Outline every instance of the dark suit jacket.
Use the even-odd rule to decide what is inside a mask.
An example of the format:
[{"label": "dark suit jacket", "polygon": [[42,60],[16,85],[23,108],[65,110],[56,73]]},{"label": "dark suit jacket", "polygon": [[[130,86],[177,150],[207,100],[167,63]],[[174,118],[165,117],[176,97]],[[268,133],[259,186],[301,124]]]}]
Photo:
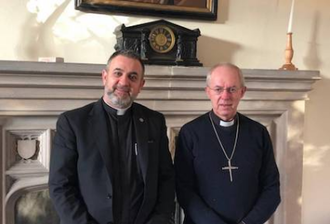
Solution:
[{"label": "dark suit jacket", "polygon": [[[51,156],[49,178],[49,188],[51,198],[60,217],[62,224],[78,224],[96,223],[105,224],[113,222],[112,203],[113,191],[111,181],[112,177],[110,151],[107,121],[107,115],[102,106],[102,99],[96,102],[74,110],[61,114],[57,123],[57,130],[54,140]],[[168,140],[166,134],[166,128],[164,116],[137,103],[132,103],[134,128],[138,149],[138,156],[144,182],[144,196],[142,204],[134,224],[169,223],[174,207],[174,171],[168,147]]]}]

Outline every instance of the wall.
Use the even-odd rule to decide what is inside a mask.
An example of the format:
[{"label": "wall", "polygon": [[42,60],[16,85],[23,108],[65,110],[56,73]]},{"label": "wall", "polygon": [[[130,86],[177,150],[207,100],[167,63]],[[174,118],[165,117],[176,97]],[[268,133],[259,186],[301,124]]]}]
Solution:
[{"label": "wall", "polygon": [[[73,0],[12,0],[4,2],[0,8],[0,60],[25,60],[34,61],[41,57],[48,57],[53,56],[64,57],[66,62],[103,63],[112,52],[115,41],[113,31],[116,26],[123,23],[127,26],[148,22],[159,18],[114,16],[82,13],[74,10]],[[303,193],[302,203],[303,209],[303,224],[328,224],[330,220],[330,207],[326,205],[330,200],[330,195],[327,191],[330,187],[330,137],[330,120],[327,116],[330,112],[330,106],[328,98],[330,94],[330,33],[329,29],[330,14],[328,13],[330,4],[328,0],[296,0],[293,27],[293,45],[295,52],[293,63],[301,70],[320,70],[322,79],[316,83],[306,106],[305,141],[304,156]],[[212,22],[172,19],[168,20],[191,29],[199,28],[202,34],[198,42],[198,57],[205,66],[210,66],[220,61],[230,61],[244,68],[276,69],[283,64],[287,25],[291,4],[291,0],[219,0],[218,21]]]}]

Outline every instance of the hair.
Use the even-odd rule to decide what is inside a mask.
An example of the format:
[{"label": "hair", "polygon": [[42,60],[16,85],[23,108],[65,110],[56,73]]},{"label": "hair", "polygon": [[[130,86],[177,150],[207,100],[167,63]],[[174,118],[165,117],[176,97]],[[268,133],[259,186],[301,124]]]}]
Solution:
[{"label": "hair", "polygon": [[113,59],[118,56],[124,56],[128,58],[138,60],[142,68],[142,79],[144,76],[145,70],[145,66],[139,55],[135,52],[131,50],[117,50],[119,51],[115,51],[109,58],[106,65],[106,69],[108,72],[109,66],[110,64]]},{"label": "hair", "polygon": [[221,63],[214,65],[208,72],[206,79],[206,83],[208,86],[211,78],[211,76],[214,70],[220,67],[224,67],[231,68],[235,70],[236,70],[239,75],[240,83],[241,83],[241,87],[245,87],[245,79],[241,70],[239,67],[231,63]]}]

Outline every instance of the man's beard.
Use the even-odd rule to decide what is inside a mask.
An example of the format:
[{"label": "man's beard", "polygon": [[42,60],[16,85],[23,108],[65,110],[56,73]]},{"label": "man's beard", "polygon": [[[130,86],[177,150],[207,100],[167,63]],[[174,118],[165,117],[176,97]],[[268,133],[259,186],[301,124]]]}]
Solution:
[{"label": "man's beard", "polygon": [[[132,95],[129,88],[125,87],[121,87],[117,85],[115,86],[114,86],[112,90],[107,90],[107,92],[106,93],[111,104],[112,105],[117,108],[119,109],[123,109],[127,108],[132,104],[136,97]],[[127,91],[127,95],[122,96],[120,97],[116,95],[115,90],[119,88],[125,91]]]}]

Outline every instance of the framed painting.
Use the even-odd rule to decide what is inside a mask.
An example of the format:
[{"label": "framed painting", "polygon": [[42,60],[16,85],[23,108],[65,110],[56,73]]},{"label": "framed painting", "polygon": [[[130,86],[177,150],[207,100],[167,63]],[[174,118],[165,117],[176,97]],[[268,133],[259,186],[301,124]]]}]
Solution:
[{"label": "framed painting", "polygon": [[75,8],[80,11],[89,12],[102,13],[115,15],[122,14],[126,15],[155,16],[165,18],[171,17],[176,18],[181,18],[195,20],[208,20],[213,21],[217,19],[217,12],[218,0],[75,0]]}]

